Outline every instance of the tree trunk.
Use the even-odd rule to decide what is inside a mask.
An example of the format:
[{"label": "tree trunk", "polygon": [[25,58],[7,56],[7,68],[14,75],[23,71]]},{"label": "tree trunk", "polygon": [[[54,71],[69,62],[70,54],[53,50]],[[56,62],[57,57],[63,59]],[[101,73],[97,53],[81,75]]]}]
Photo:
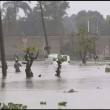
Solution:
[{"label": "tree trunk", "polygon": [[58,65],[58,67],[56,71],[57,75],[56,73],[55,76],[60,76],[61,70],[61,62],[59,61],[57,61]]},{"label": "tree trunk", "polygon": [[46,31],[44,18],[43,13],[41,1],[39,1],[40,5],[41,13],[42,21],[44,33],[46,43],[47,51],[48,56],[50,53],[50,51],[48,47],[49,46],[48,43],[47,35]]},{"label": "tree trunk", "polygon": [[14,35],[17,35],[17,29],[18,31],[17,26],[17,5],[15,5],[15,28],[14,32],[15,30]]},{"label": "tree trunk", "polygon": [[31,67],[28,60],[25,71],[26,72],[26,76],[29,77],[33,77],[33,74],[31,70]]},{"label": "tree trunk", "polygon": [[8,21],[7,25],[8,23],[7,30],[7,38],[9,35],[9,30],[10,26],[9,28],[9,23],[10,19],[8,14]]},{"label": "tree trunk", "polygon": [[2,74],[4,78],[7,74],[6,66],[5,53],[4,43],[3,34],[2,26],[1,13],[1,1],[0,4],[0,46],[1,56],[2,70]]},{"label": "tree trunk", "polygon": [[86,52],[84,53],[84,57],[80,51],[79,53],[82,60],[82,63],[85,64],[86,64]]},{"label": "tree trunk", "polygon": [[58,73],[54,75],[59,76],[60,76],[61,70],[60,68],[57,68],[56,73]]},{"label": "tree trunk", "polygon": [[29,61],[26,53],[25,57],[25,61],[26,61],[28,62],[24,62],[22,63],[27,65],[26,66],[25,72],[27,77],[33,77],[33,74],[31,70],[31,67],[33,63],[34,59],[38,59],[37,58],[39,54],[39,52],[38,52],[35,58],[33,56],[28,56],[30,57],[30,61]]},{"label": "tree trunk", "polygon": [[86,60],[85,56],[82,60],[82,63],[85,64],[86,64]]}]

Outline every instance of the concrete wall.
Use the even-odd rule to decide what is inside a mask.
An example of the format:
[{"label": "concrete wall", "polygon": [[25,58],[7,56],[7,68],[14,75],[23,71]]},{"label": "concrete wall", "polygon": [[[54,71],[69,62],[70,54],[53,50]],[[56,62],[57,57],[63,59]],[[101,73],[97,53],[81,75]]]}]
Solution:
[{"label": "concrete wall", "polygon": [[[22,36],[18,36],[14,37],[8,37],[4,38],[5,46],[5,52],[7,60],[12,58],[12,56],[13,58],[16,53],[17,55],[22,57],[24,55],[24,51],[23,53],[20,49],[16,48],[22,45],[24,45],[23,40],[24,37]],[[31,46],[35,44],[38,48],[40,48],[44,49],[45,45],[45,38],[41,36],[42,37],[38,36],[28,36],[26,46]],[[60,53],[60,47],[59,49],[60,42],[58,36],[57,38],[53,36],[51,36],[50,38],[49,36],[48,42],[49,40],[49,44],[51,47],[50,53]]]},{"label": "concrete wall", "polygon": [[97,40],[96,45],[96,53],[101,57],[109,57],[110,55],[110,36],[102,36]]},{"label": "concrete wall", "polygon": [[[8,37],[4,38],[5,43],[5,47],[6,57],[7,59],[11,59],[16,53],[17,55],[22,57],[24,55],[24,51],[23,53],[20,49],[15,48],[18,47],[21,45],[24,45],[23,40],[24,37],[22,36],[18,36],[14,37]],[[62,53],[67,54],[65,53],[69,54],[69,52],[68,51],[72,49],[70,47],[69,50],[66,50],[62,48],[65,44],[66,46],[67,41],[68,42],[72,43],[71,42],[70,36],[48,36],[48,40],[49,44],[51,47],[50,53]],[[110,36],[98,36],[101,37],[97,40],[96,45],[96,55],[97,53],[100,57],[109,56],[110,56],[109,45],[110,47]],[[44,36],[28,36],[27,40],[27,44],[25,45],[30,46],[34,44],[39,48],[42,48],[42,50],[45,46],[45,40]],[[104,49],[105,47],[105,51]]]}]

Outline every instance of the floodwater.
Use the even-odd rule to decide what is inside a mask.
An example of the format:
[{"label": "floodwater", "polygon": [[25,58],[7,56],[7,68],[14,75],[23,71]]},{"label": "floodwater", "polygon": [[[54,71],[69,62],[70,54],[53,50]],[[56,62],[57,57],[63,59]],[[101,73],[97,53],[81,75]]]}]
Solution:
[{"label": "floodwater", "polygon": [[[26,79],[25,70],[25,63],[21,68],[20,67],[21,71],[20,73],[16,73],[13,66],[15,62],[8,62],[8,72],[7,77],[6,79],[2,79],[1,69],[0,72],[0,97],[1,103],[6,103],[10,102],[17,103],[21,103],[28,106],[28,108],[37,109],[44,109],[42,108],[49,109],[51,108],[56,109],[60,108],[67,109],[81,109],[106,109],[110,109],[110,73],[105,73],[105,69],[106,65],[94,66],[90,64],[87,64],[90,66],[81,66],[80,67],[79,62],[74,62],[69,65],[64,65],[62,69],[61,77],[56,77],[55,74],[55,67],[52,65],[47,65],[43,63],[45,62],[34,62],[32,69],[33,73],[34,73],[34,77],[29,79]],[[67,101],[67,106],[63,107],[58,107],[58,103],[63,101]],[[78,92],[70,93],[63,93],[63,91],[67,91],[71,89],[73,89]],[[48,103],[45,105],[40,105],[41,100],[42,101],[46,101]],[[43,75],[39,78],[38,76],[39,74]],[[97,86],[98,87],[100,88],[98,90]]]}]

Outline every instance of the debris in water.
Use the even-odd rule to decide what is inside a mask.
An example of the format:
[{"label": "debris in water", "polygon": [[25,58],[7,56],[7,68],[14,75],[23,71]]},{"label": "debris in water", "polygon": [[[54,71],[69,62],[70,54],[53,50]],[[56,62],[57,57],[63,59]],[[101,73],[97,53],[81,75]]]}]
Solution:
[{"label": "debris in water", "polygon": [[41,73],[40,75],[37,77],[41,77]]},{"label": "debris in water", "polygon": [[44,105],[42,104],[46,105],[46,102],[42,102],[44,101],[40,102],[40,104],[41,104]]},{"label": "debris in water", "polygon": [[68,91],[64,91],[63,93],[69,93],[78,92],[72,89]]},{"label": "debris in water", "polygon": [[59,102],[58,105],[61,106],[66,106],[67,102]]}]

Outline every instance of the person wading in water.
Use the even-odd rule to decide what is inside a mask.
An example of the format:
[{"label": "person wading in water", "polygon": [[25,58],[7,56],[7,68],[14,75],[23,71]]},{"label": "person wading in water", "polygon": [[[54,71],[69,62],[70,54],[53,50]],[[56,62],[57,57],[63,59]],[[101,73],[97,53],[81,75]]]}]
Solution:
[{"label": "person wading in water", "polygon": [[17,59],[19,62],[19,58],[15,53],[15,56],[12,58],[16,61]]},{"label": "person wading in water", "polygon": [[15,60],[15,62],[14,67],[16,72],[20,72],[20,70],[19,66],[21,66],[21,64],[17,61],[19,60]]}]

